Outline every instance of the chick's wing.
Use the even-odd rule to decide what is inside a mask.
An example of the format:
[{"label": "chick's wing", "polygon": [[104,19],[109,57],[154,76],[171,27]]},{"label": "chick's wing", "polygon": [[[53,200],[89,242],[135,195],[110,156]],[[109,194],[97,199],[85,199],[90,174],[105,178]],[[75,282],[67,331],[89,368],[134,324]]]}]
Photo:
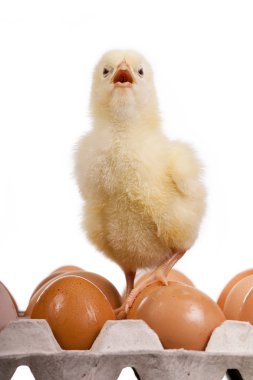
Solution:
[{"label": "chick's wing", "polygon": [[178,191],[185,195],[194,195],[201,185],[200,181],[202,172],[202,166],[195,153],[191,146],[187,144],[180,142],[175,141],[170,143],[169,164],[169,173]]}]

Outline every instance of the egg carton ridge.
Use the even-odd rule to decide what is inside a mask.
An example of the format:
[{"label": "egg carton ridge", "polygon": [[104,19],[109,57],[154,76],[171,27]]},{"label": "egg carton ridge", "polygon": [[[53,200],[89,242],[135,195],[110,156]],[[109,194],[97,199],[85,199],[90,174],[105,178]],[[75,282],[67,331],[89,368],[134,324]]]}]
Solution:
[{"label": "egg carton ridge", "polygon": [[141,380],[194,380],[221,380],[229,368],[235,368],[239,370],[244,380],[253,380],[253,328],[249,323],[231,321],[227,321],[214,331],[205,352],[182,350],[164,350],[157,335],[141,320],[107,321],[90,350],[62,350],[56,341],[48,324],[45,320],[31,320],[22,318],[9,324],[5,329],[0,332],[0,380],[10,380],[18,366],[23,365],[29,366],[36,380],[117,380],[123,368],[130,367],[135,369]]}]

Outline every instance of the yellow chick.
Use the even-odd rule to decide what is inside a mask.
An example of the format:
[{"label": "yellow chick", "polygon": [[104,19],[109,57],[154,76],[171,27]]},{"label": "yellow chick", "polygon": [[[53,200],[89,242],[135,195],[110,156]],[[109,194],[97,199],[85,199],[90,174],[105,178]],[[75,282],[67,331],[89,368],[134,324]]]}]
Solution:
[{"label": "yellow chick", "polygon": [[[128,309],[141,289],[149,283],[159,279],[165,282],[167,273],[175,263],[193,244],[197,237],[200,224],[205,208],[205,190],[201,181],[201,164],[190,146],[181,142],[171,141],[165,136],[161,128],[161,123],[151,67],[144,57],[135,51],[114,50],[105,54],[98,63],[94,71],[91,99],[92,128],[80,141],[77,147],[75,157],[75,172],[81,195],[85,201],[83,226],[89,238],[101,252],[119,264],[125,273],[127,284],[127,297],[124,310]],[[132,291],[135,274],[138,268],[157,268],[141,287]]]}]

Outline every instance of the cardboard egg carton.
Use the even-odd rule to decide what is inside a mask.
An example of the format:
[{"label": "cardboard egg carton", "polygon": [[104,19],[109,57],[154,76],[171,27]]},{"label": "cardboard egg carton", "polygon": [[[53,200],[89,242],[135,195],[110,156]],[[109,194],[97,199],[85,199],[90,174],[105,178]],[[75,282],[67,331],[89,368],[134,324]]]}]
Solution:
[{"label": "cardboard egg carton", "polygon": [[116,380],[124,367],[131,367],[135,369],[137,378],[144,380],[221,380],[229,368],[240,370],[241,377],[233,377],[238,379],[253,380],[253,326],[245,322],[227,321],[213,332],[205,352],[181,350],[164,350],[158,337],[142,320],[107,321],[90,350],[62,350],[56,341],[48,324],[45,320],[33,320],[21,318],[11,323],[0,333],[0,380],[7,380],[11,379],[17,367],[21,365],[29,366],[36,380]]}]

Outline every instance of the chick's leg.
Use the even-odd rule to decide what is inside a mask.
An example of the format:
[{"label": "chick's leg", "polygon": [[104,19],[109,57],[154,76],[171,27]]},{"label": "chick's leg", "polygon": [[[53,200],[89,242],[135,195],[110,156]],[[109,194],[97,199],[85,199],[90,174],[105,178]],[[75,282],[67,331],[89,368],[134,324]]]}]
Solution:
[{"label": "chick's leg", "polygon": [[129,296],[134,287],[134,283],[136,272],[137,271],[125,271],[126,285],[126,291],[125,298],[126,300]]},{"label": "chick's leg", "polygon": [[116,315],[117,319],[121,319],[125,318],[126,315],[125,310],[125,300],[127,300],[129,296],[132,291],[134,286],[134,282],[136,273],[136,271],[132,271],[128,270],[130,271],[124,271],[126,280],[126,290],[124,298],[124,302],[123,302],[122,306],[114,310],[114,311]]},{"label": "chick's leg", "polygon": [[132,305],[134,301],[141,291],[147,286],[159,281],[168,286],[168,282],[167,277],[169,272],[176,263],[185,253],[185,251],[181,250],[180,250],[167,260],[161,264],[158,268],[153,271],[148,278],[147,278],[133,289],[127,298],[124,304],[123,305],[125,308],[125,313],[127,313],[129,309]]}]

